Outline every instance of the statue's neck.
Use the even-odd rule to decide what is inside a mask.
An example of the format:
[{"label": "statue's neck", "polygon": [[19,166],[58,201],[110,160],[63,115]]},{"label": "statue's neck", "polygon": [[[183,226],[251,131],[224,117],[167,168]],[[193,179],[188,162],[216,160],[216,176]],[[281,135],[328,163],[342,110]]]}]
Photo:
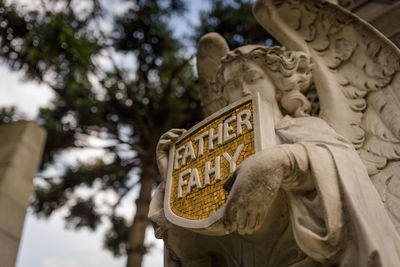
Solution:
[{"label": "statue's neck", "polygon": [[284,118],[284,116],[283,116],[277,103],[278,102],[273,102],[275,103],[270,103],[272,104],[272,108],[274,121],[274,125],[276,125],[280,123]]}]

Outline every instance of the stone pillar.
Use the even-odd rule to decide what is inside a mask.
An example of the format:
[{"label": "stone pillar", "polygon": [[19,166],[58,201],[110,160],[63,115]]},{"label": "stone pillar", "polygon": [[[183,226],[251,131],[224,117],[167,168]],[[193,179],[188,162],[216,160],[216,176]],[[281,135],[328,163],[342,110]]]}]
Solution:
[{"label": "stone pillar", "polygon": [[29,205],[29,199],[31,195],[33,186],[32,181],[35,175],[40,162],[46,137],[46,131],[32,122],[18,122],[16,123],[0,125],[0,251],[1,267],[11,267],[15,266],[18,248],[22,232],[26,210]]}]

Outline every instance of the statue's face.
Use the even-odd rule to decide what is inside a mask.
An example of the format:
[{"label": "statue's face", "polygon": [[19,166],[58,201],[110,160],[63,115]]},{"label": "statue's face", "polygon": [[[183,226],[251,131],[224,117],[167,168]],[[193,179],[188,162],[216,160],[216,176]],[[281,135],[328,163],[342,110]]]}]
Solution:
[{"label": "statue's face", "polygon": [[225,83],[224,92],[224,98],[229,102],[227,103],[232,103],[249,94],[253,92],[260,92],[262,98],[267,101],[271,103],[276,103],[275,96],[275,89],[273,84],[268,76],[264,70],[254,62],[250,61],[245,62],[240,60],[236,60],[229,63],[228,62],[223,74]]}]

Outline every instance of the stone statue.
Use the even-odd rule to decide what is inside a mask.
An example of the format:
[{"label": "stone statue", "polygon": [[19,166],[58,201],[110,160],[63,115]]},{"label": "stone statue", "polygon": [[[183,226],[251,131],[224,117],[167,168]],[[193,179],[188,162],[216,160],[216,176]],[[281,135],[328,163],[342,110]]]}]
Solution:
[{"label": "stone statue", "polygon": [[[372,27],[330,1],[316,0],[257,0],[252,10],[258,21],[287,48],[249,45],[230,51],[222,37],[214,33],[206,35],[200,40],[197,57],[203,107],[208,115],[248,94],[259,92],[262,99],[270,105],[275,126],[276,144],[246,159],[225,183],[229,195],[222,220],[226,232],[210,236],[191,229],[185,229],[169,223],[163,214],[164,182],[159,186],[151,203],[149,216],[154,225],[157,238],[164,238],[166,249],[165,266],[390,266],[400,266],[400,160],[400,73],[400,51]],[[185,130],[174,129],[161,136],[157,150],[157,158],[161,175],[165,180],[168,148]],[[312,103],[305,97],[311,93],[310,87],[315,87],[319,100]]]}]

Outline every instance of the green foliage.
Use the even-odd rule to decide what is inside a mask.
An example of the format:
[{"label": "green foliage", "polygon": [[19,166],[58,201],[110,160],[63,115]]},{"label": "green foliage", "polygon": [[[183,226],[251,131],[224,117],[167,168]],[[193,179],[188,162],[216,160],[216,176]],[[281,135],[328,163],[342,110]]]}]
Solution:
[{"label": "green foliage", "polygon": [[[110,230],[117,233],[117,238],[107,235],[106,246],[117,255],[125,254],[119,248],[124,247],[127,240],[127,233],[119,230],[116,210],[122,199],[138,185],[136,176],[141,174],[144,168],[156,168],[154,156],[155,146],[160,135],[171,127],[187,127],[202,117],[198,102],[198,88],[195,82],[190,56],[185,55],[184,48],[179,41],[172,38],[172,33],[167,22],[170,15],[184,11],[184,5],[180,0],[162,1],[133,1],[130,8],[116,16],[93,0],[84,1],[92,10],[78,11],[67,1],[50,1],[33,11],[12,5],[0,4],[0,57],[11,69],[23,71],[28,78],[48,84],[58,95],[49,108],[40,109],[37,120],[48,132],[41,175],[43,179],[36,186],[32,207],[37,215],[46,217],[62,207],[68,207],[69,213],[65,218],[68,225],[75,228],[88,227],[94,231],[104,217],[110,221],[112,226]],[[104,144],[101,148],[107,156],[108,160],[99,159],[91,162],[82,162],[77,166],[65,166],[61,175],[49,175],[46,169],[59,159],[59,153],[66,150],[90,148],[90,137],[102,139]],[[101,191],[113,191],[118,198],[111,208],[111,213],[98,212],[95,194]],[[15,110],[1,109],[0,121],[7,122],[18,120]],[[93,189],[91,193],[82,198],[76,191],[82,186]],[[125,62],[116,60],[132,54],[136,60],[134,64],[120,64]],[[101,29],[104,24],[112,25],[111,31]],[[151,178],[142,176],[140,182]],[[66,7],[57,9],[57,4]]]},{"label": "green foliage", "polygon": [[[178,0],[145,0],[119,1],[126,7],[123,12],[114,13],[96,0],[81,0],[84,9],[75,8],[70,0],[50,0],[35,8],[28,9],[0,2],[0,59],[13,70],[23,72],[27,78],[46,84],[54,90],[56,97],[49,107],[40,109],[37,121],[49,132],[43,159],[40,182],[36,183],[32,207],[37,216],[47,217],[64,206],[69,212],[65,219],[68,226],[78,229],[84,227],[94,230],[101,223],[108,220],[111,226],[106,234],[104,246],[117,256],[125,255],[128,247],[128,233],[131,226],[130,219],[125,218],[116,212],[123,199],[133,190],[147,182],[154,185],[159,181],[151,176],[149,170],[156,170],[155,147],[160,135],[171,128],[189,128],[203,117],[198,99],[199,95],[190,47],[185,47],[180,40],[174,38],[169,20],[173,16],[179,16],[186,12],[185,2]],[[217,0],[212,2],[212,9],[201,14],[201,24],[195,31],[192,38],[197,40],[203,34],[212,31],[220,32],[228,41],[231,48],[248,43],[274,43],[272,39],[255,21],[251,14],[251,5],[249,1],[231,1]],[[105,157],[70,166],[66,165],[59,175],[47,170],[60,160],[62,152],[90,148],[92,138],[103,140],[99,146]],[[116,203],[111,203],[107,213],[96,203],[96,195],[101,192],[113,192],[117,197]],[[0,124],[23,119],[22,115],[12,108],[1,108],[0,113]],[[87,189],[84,197],[78,191],[83,187]],[[144,253],[148,250],[142,244],[139,250]]]},{"label": "green foliage", "polygon": [[126,220],[125,218],[118,216],[113,216],[115,217],[111,218],[112,227],[108,230],[106,234],[105,239],[106,240],[104,245],[108,250],[112,251],[115,256],[120,256],[125,254],[127,249],[126,245],[128,242],[129,224]]},{"label": "green foliage", "polygon": [[9,123],[17,121],[24,120],[25,118],[24,114],[20,112],[14,107],[0,107],[0,125],[5,123]]},{"label": "green foliage", "polygon": [[68,214],[65,218],[68,226],[72,226],[76,229],[83,227],[87,227],[93,231],[96,229],[97,225],[99,225],[101,221],[100,218],[101,214],[96,210],[96,206],[94,202],[93,198],[86,199],[78,198],[75,204],[70,207],[69,216]]}]

